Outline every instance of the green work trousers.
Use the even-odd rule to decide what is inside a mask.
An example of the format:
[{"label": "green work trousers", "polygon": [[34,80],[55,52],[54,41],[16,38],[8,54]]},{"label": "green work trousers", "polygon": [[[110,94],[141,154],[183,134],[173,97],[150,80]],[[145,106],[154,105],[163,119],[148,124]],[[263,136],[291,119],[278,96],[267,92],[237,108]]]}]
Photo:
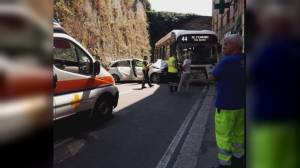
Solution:
[{"label": "green work trousers", "polygon": [[243,157],[244,153],[244,109],[237,109],[231,110],[221,109],[217,109],[215,115],[215,128],[217,147],[218,145],[219,150],[218,154],[219,164],[224,165],[231,165],[231,157],[233,156],[239,158]]},{"label": "green work trousers", "polygon": [[250,133],[250,148],[251,146],[250,155],[250,163],[249,161],[250,168],[299,168],[300,164],[299,158],[300,154],[299,149],[299,139],[297,138],[299,131],[299,125],[292,123],[275,123],[265,123],[253,123]]}]

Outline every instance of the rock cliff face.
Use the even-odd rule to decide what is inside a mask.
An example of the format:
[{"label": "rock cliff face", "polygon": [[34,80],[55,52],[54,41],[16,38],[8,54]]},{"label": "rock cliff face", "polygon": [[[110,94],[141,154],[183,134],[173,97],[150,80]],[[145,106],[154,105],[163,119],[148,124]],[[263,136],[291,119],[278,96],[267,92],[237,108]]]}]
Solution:
[{"label": "rock cliff face", "polygon": [[74,37],[81,42],[84,46],[88,48],[91,53],[100,57],[104,63],[108,63],[110,61],[122,58],[141,58],[150,54],[149,36],[146,10],[149,6],[149,3],[145,0],[55,0],[54,12],[60,18],[63,23],[63,27]]}]

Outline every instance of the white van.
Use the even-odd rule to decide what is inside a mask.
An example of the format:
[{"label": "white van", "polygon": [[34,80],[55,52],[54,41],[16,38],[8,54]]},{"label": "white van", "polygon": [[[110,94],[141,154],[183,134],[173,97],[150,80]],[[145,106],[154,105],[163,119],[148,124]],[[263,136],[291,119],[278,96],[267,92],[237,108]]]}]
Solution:
[{"label": "white van", "polygon": [[100,65],[99,61],[96,61],[88,51],[78,42],[64,31],[64,29],[57,24],[54,24],[53,45],[54,46],[53,55],[54,89],[54,97],[53,101],[54,105],[54,120],[56,120],[79,113],[80,112],[88,111],[91,116],[97,115],[102,116],[111,116],[113,108],[118,105],[119,92],[115,84],[113,77]]}]

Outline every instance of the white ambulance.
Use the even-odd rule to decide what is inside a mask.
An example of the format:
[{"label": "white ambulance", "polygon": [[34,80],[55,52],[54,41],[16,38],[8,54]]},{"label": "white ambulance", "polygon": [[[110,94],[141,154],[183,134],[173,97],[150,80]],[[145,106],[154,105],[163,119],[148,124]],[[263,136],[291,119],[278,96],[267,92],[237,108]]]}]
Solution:
[{"label": "white ambulance", "polygon": [[78,42],[64,31],[64,29],[54,22],[53,47],[53,66],[54,78],[53,76],[54,97],[53,101],[54,105],[54,120],[56,120],[82,112],[89,112],[89,116],[97,116],[104,117],[112,115],[113,108],[114,108],[118,105],[119,92],[115,84],[113,77],[101,66],[99,61],[95,60],[87,50]]}]

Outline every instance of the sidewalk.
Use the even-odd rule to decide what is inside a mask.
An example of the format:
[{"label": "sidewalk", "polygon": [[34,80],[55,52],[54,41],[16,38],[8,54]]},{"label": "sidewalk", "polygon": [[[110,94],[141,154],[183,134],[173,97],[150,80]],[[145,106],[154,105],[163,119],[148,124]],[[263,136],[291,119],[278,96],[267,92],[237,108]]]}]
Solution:
[{"label": "sidewalk", "polygon": [[[218,165],[218,161],[217,157],[218,149],[216,144],[215,133],[215,125],[214,121],[215,111],[215,105],[214,107],[215,101],[216,91],[214,85],[210,85],[203,101],[202,105],[198,111],[194,120],[184,140],[183,139],[183,144],[179,150],[179,154],[174,158],[174,164],[170,167],[175,168],[210,168],[214,167]],[[243,168],[244,166],[240,164],[239,168]]]},{"label": "sidewalk", "polygon": [[217,155],[217,148],[215,140],[214,123],[214,115],[215,109],[214,105],[215,95],[215,86],[211,85],[209,88],[202,105],[199,110],[184,141],[179,153],[175,159],[175,163],[173,164],[173,168],[210,168],[218,164]]}]

